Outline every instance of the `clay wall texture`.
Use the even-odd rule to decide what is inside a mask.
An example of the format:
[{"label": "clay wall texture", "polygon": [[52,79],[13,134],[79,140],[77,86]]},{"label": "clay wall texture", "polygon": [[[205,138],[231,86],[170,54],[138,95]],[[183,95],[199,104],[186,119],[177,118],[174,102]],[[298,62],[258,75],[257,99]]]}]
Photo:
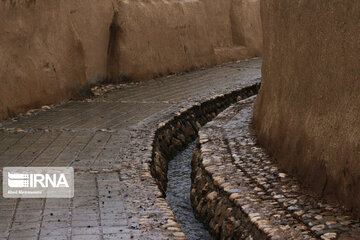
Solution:
[{"label": "clay wall texture", "polygon": [[259,142],[267,148],[275,157],[283,168],[298,175],[302,181],[318,193],[340,201],[355,210],[359,213],[360,201],[360,50],[360,1],[354,0],[261,0],[261,13],[263,25],[264,43],[264,54],[262,72],[263,77],[261,89],[256,102],[254,113],[254,124],[258,134]]},{"label": "clay wall texture", "polygon": [[260,15],[260,0],[144,0],[113,0],[109,1],[91,0],[80,1],[70,0],[59,1],[51,0],[5,0],[0,2],[0,85],[0,120],[19,112],[78,96],[91,84],[107,81],[112,82],[135,80],[144,80],[159,76],[261,55],[262,48],[262,35]]}]

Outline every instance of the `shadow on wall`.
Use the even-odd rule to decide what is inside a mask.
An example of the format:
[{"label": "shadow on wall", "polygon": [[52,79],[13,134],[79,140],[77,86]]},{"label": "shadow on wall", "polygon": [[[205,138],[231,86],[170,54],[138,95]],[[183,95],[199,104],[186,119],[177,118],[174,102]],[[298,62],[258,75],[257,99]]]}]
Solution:
[{"label": "shadow on wall", "polygon": [[107,53],[107,77],[105,81],[111,83],[128,82],[131,80],[126,77],[126,75],[124,72],[120,73],[120,65],[119,67],[120,59],[120,41],[122,30],[119,22],[120,20],[118,14],[118,12],[115,12],[114,15],[112,22],[109,28],[109,41]]},{"label": "shadow on wall", "polygon": [[261,55],[262,41],[259,0],[201,0],[188,2],[159,0],[150,2],[143,0],[126,1],[122,0],[103,1],[95,0],[89,4],[82,1],[69,0],[63,1],[17,1],[5,0],[0,3],[0,13],[4,20],[0,22],[0,120],[9,117],[9,113],[14,114],[46,104],[54,103],[76,96],[87,85],[102,82],[113,82],[150,79],[154,77],[256,56]]}]

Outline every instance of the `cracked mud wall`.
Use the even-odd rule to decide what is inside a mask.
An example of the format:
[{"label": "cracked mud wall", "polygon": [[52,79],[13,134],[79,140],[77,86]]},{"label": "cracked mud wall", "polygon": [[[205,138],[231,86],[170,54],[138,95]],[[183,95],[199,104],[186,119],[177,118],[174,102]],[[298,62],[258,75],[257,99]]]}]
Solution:
[{"label": "cracked mud wall", "polygon": [[253,57],[261,55],[261,29],[259,0],[151,0],[113,0],[109,1],[91,0],[79,1],[69,0],[59,1],[29,0],[25,1],[15,0],[4,0],[0,4],[0,43],[0,120],[14,114],[44,105],[54,103],[74,97],[91,84],[107,81],[112,82],[143,80],[235,60]]},{"label": "cracked mud wall", "polygon": [[260,143],[268,149],[285,169],[298,175],[302,181],[318,193],[340,201],[359,213],[360,201],[360,89],[360,2],[355,0],[321,0],[317,1],[309,0],[261,0],[261,14],[263,23],[264,39],[263,76],[261,89],[255,105],[254,121]]}]

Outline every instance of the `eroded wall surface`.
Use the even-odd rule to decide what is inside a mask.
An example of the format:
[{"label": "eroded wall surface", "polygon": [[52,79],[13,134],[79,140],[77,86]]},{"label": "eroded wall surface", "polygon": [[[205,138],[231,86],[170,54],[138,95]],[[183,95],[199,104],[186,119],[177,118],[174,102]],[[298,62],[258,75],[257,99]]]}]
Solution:
[{"label": "eroded wall surface", "polygon": [[0,3],[0,84],[0,120],[19,112],[46,104],[55,103],[78,95],[85,91],[87,85],[106,81],[111,82],[144,80],[163,75],[261,55],[262,39],[259,0],[119,0],[102,1],[98,0],[86,0],[82,1],[68,0],[59,1],[51,0],[5,0]]},{"label": "eroded wall surface", "polygon": [[264,34],[264,52],[262,73],[263,77],[261,89],[255,105],[254,118],[255,127],[258,132],[259,141],[275,156],[283,168],[298,175],[302,181],[319,193],[341,201],[359,212],[360,202],[360,54],[360,2],[355,0],[291,0],[261,0],[261,12]]},{"label": "eroded wall surface", "polygon": [[112,20],[113,8],[110,1],[91,0],[85,1],[57,1],[53,0],[47,1],[36,1],[32,0],[22,1],[9,1],[0,2],[0,119],[5,118],[10,115],[47,104],[54,103],[76,96],[91,82],[104,78],[106,70],[107,51],[109,26]]}]

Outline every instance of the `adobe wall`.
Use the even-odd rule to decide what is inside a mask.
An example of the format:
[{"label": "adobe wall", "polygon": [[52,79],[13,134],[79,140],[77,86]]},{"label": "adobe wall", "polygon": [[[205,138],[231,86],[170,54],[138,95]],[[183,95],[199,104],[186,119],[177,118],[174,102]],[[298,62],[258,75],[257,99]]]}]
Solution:
[{"label": "adobe wall", "polygon": [[342,201],[347,207],[351,207],[358,211],[360,206],[360,68],[360,2],[355,0],[291,0],[261,0],[261,12],[264,34],[264,54],[262,72],[263,77],[261,89],[256,101],[254,116],[254,121],[260,143],[266,147],[277,159],[282,167],[299,176],[301,180],[318,193]]},{"label": "adobe wall", "polygon": [[172,0],[140,0],[82,1],[66,0],[62,1],[28,0],[5,0],[0,3],[0,43],[0,120],[19,112],[84,94],[90,84],[107,81],[111,82],[144,80],[159,76],[256,56],[261,55],[262,39],[259,0]]},{"label": "adobe wall", "polygon": [[0,13],[1,17],[0,24],[0,120],[10,115],[47,104],[54,103],[76,96],[92,81],[103,79],[106,67],[108,31],[112,17],[113,9],[110,1],[87,1],[68,1],[40,0],[12,1],[8,0],[0,2]]}]

